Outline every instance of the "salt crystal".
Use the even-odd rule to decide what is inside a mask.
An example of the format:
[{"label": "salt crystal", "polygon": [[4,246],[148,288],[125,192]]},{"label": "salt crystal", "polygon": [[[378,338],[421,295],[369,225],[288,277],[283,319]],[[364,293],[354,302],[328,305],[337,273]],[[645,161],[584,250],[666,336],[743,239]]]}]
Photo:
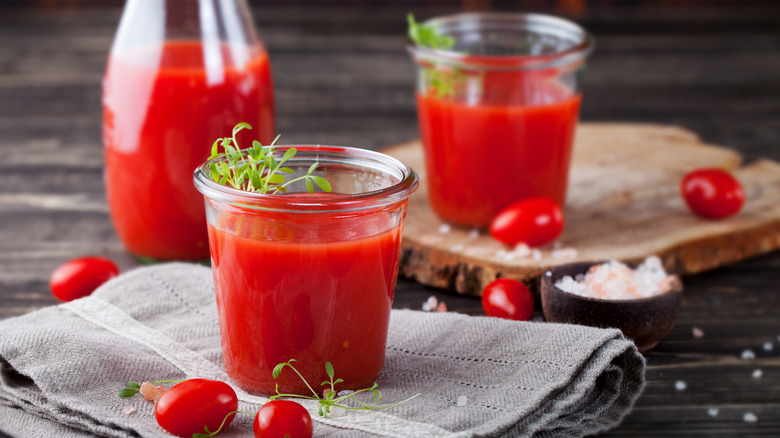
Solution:
[{"label": "salt crystal", "polygon": [[526,244],[521,242],[522,243],[519,243],[514,247],[513,252],[517,257],[526,257],[530,255],[531,255],[531,251],[530,247]]},{"label": "salt crystal", "polygon": [[754,423],[758,421],[758,419],[756,415],[751,412],[748,412],[743,415],[743,421],[747,423]]},{"label": "salt crystal", "polygon": [[707,414],[711,417],[717,417],[719,413],[719,408],[713,407],[709,408],[708,407]]},{"label": "salt crystal", "polygon": [[773,351],[773,344],[770,342],[765,342],[763,345],[763,350],[769,352],[769,351]]},{"label": "salt crystal", "polygon": [[752,350],[748,349],[745,350],[741,352],[741,359],[746,360],[751,360],[755,359],[755,354]]},{"label": "salt crystal", "polygon": [[438,312],[447,312],[447,307],[446,303],[442,301],[441,303],[440,301],[435,310]]},{"label": "salt crystal", "polygon": [[673,277],[666,274],[658,257],[650,256],[634,270],[619,261],[611,261],[598,265],[594,265],[585,273],[579,273],[574,279],[570,276],[565,276],[556,282],[555,286],[566,292],[592,298],[625,300],[645,298],[663,294],[670,291]]},{"label": "salt crystal", "polygon": [[443,223],[445,224],[441,224],[438,230],[439,233],[442,234],[447,234],[451,231],[451,227],[449,224]]},{"label": "salt crystal", "polygon": [[693,337],[698,339],[704,337],[704,332],[699,328],[698,327],[694,327],[692,330]]},{"label": "salt crystal", "polygon": [[450,251],[453,252],[460,252],[464,250],[464,245],[460,244],[455,244],[450,247]]},{"label": "salt crystal", "polygon": [[551,271],[547,271],[546,273],[545,271],[545,276],[552,276],[552,275]]},{"label": "salt crystal", "polygon": [[757,379],[761,378],[763,374],[763,373],[761,369],[755,369],[752,374],[752,378]]},{"label": "salt crystal", "polygon": [[687,388],[687,384],[683,381],[682,380],[678,380],[675,384],[675,389],[678,391],[682,391],[686,389]]},{"label": "salt crystal", "polygon": [[354,393],[356,391],[352,390],[346,389],[339,392],[338,392],[337,396],[340,397],[346,396]]},{"label": "salt crystal", "polygon": [[123,411],[125,415],[130,415],[135,412],[135,408],[133,406],[129,405],[128,405],[124,407]]},{"label": "salt crystal", "polygon": [[436,297],[432,295],[422,304],[422,310],[428,312],[432,311],[437,308],[439,303],[437,298]]},{"label": "salt crystal", "polygon": [[469,238],[472,239],[476,239],[480,236],[480,232],[479,229],[472,229],[469,233]]},{"label": "salt crystal", "polygon": [[552,257],[557,260],[562,260],[573,259],[577,257],[578,253],[576,249],[572,248],[563,248],[561,249],[555,249],[552,253]]},{"label": "salt crystal", "polygon": [[457,402],[457,406],[461,407],[466,406],[467,402],[467,396],[463,395],[462,395],[458,397]]},{"label": "salt crystal", "polygon": [[535,261],[539,261],[542,260],[542,255],[541,251],[540,251],[536,249],[532,250],[532,257]]},{"label": "salt crystal", "polygon": [[159,398],[166,392],[166,388],[161,386],[156,386],[149,382],[143,382],[140,387],[139,391],[143,396],[146,400],[153,401],[156,403]]},{"label": "salt crystal", "polygon": [[343,416],[347,413],[347,409],[337,406],[331,406],[330,409],[330,413],[329,418],[334,418]]}]

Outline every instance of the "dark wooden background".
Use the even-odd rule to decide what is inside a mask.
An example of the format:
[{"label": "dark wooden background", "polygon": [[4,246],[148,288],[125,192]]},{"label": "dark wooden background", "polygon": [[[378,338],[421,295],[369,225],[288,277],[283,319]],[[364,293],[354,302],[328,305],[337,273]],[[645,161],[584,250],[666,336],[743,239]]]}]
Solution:
[{"label": "dark wooden background", "polygon": [[[79,1],[0,2],[0,318],[7,318],[57,303],[48,291],[48,275],[61,262],[90,253],[113,258],[124,271],[140,264],[121,249],[109,221],[103,193],[100,88],[105,60],[120,14],[115,2],[84,2],[103,7],[78,9]],[[763,156],[780,161],[780,9],[767,2],[701,2],[694,8],[678,7],[672,2],[627,2],[535,1],[530,7],[570,16],[595,34],[598,47],[587,68],[583,121],[637,121],[680,125],[697,131],[706,141],[739,149],[749,161]],[[673,333],[648,355],[647,388],[631,415],[609,436],[780,436],[780,253],[775,253],[687,279],[681,314]],[[312,142],[378,148],[418,137],[413,92],[413,69],[404,48],[405,12],[412,9],[420,19],[460,9],[445,2],[428,2],[445,7],[388,9],[392,2],[349,2],[350,8],[285,8],[277,6],[254,8],[257,26],[271,56],[276,90],[277,128],[291,142]],[[431,293],[448,303],[450,310],[479,314],[480,302],[399,280],[395,306],[418,309]],[[495,2],[499,8],[518,10],[523,2]],[[756,360],[739,359],[744,349],[753,349]],[[758,416],[755,424],[742,421],[748,411]],[[465,2],[466,7],[485,7],[489,2]],[[688,384],[684,391],[674,390],[678,379]],[[691,335],[695,326],[705,333],[701,339]],[[708,416],[708,408],[719,408],[718,416]],[[761,379],[751,377],[755,369],[763,370]]]}]

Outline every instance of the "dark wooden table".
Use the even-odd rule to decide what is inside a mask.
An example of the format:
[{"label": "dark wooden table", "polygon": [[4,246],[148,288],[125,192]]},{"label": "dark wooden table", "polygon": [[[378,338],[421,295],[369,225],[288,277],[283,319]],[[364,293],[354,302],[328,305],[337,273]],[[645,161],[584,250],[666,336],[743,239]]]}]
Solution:
[{"label": "dark wooden table", "polygon": [[[49,293],[47,280],[54,267],[70,258],[90,254],[109,256],[125,271],[139,265],[120,245],[110,225],[103,192],[100,87],[106,57],[121,11],[106,9],[50,12],[0,9],[0,315],[4,319],[58,303]],[[697,131],[706,141],[739,149],[748,161],[763,157],[780,160],[780,9],[644,9],[597,10],[572,16],[595,34],[598,47],[588,66],[582,119],[589,121],[638,121],[680,125]],[[775,253],[685,279],[686,289],[679,321],[671,334],[648,357],[647,390],[622,425],[607,435],[626,436],[780,435],[780,253]],[[417,137],[412,67],[404,48],[405,10],[256,9],[254,13],[262,37],[270,52],[275,80],[278,131],[284,133],[287,141],[350,145],[375,149]],[[395,307],[417,308],[432,294],[447,302],[450,310],[479,314],[480,301],[434,290],[403,280],[398,285]],[[746,348],[756,353],[754,361],[739,358]],[[448,11],[416,10],[419,18]],[[745,422],[745,413],[755,414],[758,422]],[[678,380],[688,384],[685,390],[674,389]],[[694,327],[704,332],[704,337],[693,337]],[[754,379],[755,369],[764,374]]]}]

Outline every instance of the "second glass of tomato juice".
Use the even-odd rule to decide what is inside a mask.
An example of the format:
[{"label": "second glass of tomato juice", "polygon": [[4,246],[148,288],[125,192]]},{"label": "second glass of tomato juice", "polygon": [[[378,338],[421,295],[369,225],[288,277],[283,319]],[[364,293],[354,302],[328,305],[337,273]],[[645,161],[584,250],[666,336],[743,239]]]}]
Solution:
[{"label": "second glass of tomato juice", "polygon": [[[305,173],[313,163],[319,162],[314,174],[328,180],[333,190],[329,193],[309,193],[303,181],[292,183],[283,194],[264,194],[240,190],[214,182],[211,178],[210,160],[194,173],[195,186],[205,197],[212,263],[220,325],[224,364],[230,377],[243,389],[273,395],[277,382],[282,393],[310,393],[303,382],[292,372],[281,373],[278,381],[272,377],[273,367],[282,362],[296,358],[295,366],[313,386],[327,379],[325,361],[332,362],[337,377],[345,380],[339,387],[356,389],[370,384],[384,366],[386,338],[397,273],[401,239],[408,198],[417,188],[418,180],[414,171],[398,160],[377,152],[351,148],[324,146],[296,146],[297,154],[284,164],[295,172],[286,176],[290,181]],[[290,147],[279,146],[274,149],[280,156]]]},{"label": "second glass of tomato juice", "polygon": [[128,0],[109,56],[103,91],[103,136],[105,148],[106,190],[112,221],[119,238],[130,252],[143,258],[154,259],[204,260],[208,258],[207,229],[202,197],[192,185],[192,170],[209,158],[209,145],[240,121],[250,123],[256,130],[239,135],[261,140],[265,145],[272,140],[274,132],[273,94],[268,56],[256,33],[245,0]]},{"label": "second glass of tomato juice", "polygon": [[586,58],[593,48],[593,38],[579,26],[561,18],[539,14],[468,13],[432,19],[423,23],[445,38],[433,48],[420,41],[410,41],[408,48],[417,66],[417,103],[420,129],[425,155],[428,194],[432,208],[443,220],[464,226],[486,228],[496,214],[512,203],[525,198],[544,196],[564,204],[575,128],[577,122],[581,98],[580,86]]}]

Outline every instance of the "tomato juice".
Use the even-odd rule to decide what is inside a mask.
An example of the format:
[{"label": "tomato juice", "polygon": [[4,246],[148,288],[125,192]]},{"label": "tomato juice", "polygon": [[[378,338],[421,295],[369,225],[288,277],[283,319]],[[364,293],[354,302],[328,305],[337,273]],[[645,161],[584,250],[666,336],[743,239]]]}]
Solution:
[{"label": "tomato juice", "polygon": [[327,379],[324,363],[329,360],[334,366],[336,377],[346,381],[337,388],[360,388],[369,385],[383,368],[387,333],[396,277],[403,220],[389,219],[388,211],[346,214],[311,213],[251,212],[236,210],[222,213],[216,223],[208,223],[225,367],[230,377],[244,389],[272,395],[278,382],[281,393],[311,393],[297,375],[287,368],[276,381],[272,376],[273,367],[282,362],[296,358],[295,366],[317,391],[326,389],[318,384]]},{"label": "tomato juice", "polygon": [[482,95],[477,103],[437,97],[431,93],[417,93],[417,99],[421,136],[424,144],[430,203],[437,214],[446,221],[465,226],[487,227],[498,213],[513,202],[526,198],[544,196],[564,205],[574,133],[580,105],[581,96],[547,84],[538,72],[487,72],[482,75]]},{"label": "tomato juice", "polygon": [[248,147],[253,138],[266,144],[273,139],[273,96],[268,56],[262,48],[246,48],[251,57],[243,63],[233,62],[228,45],[221,45],[216,55],[197,41],[167,42],[159,48],[140,48],[112,54],[109,59],[104,83],[103,106],[103,134],[105,153],[107,199],[113,223],[119,237],[129,251],[139,256],[154,259],[206,259],[209,253],[203,198],[192,185],[192,171],[209,157],[211,144],[218,138],[228,135],[237,122],[248,122],[255,129],[238,134]]}]

